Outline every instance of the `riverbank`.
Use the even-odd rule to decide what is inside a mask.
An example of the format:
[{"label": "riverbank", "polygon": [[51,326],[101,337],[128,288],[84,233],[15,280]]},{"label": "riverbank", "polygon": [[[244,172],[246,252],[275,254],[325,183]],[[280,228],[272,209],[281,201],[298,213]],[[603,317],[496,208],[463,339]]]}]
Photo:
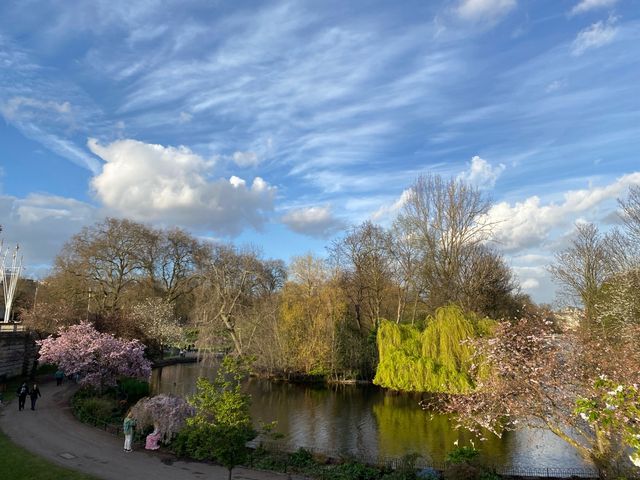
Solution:
[{"label": "riverbank", "polygon": [[[56,388],[55,382],[48,381],[40,385],[42,394],[35,411],[27,410],[18,412],[15,399],[0,409],[0,428],[12,443],[55,465],[80,472],[104,480],[140,479],[169,480],[193,480],[197,478],[207,478],[213,480],[228,480],[228,471],[223,467],[211,464],[178,460],[172,455],[141,450],[137,450],[130,454],[123,452],[122,438],[77,421],[71,413],[70,399],[78,386],[68,383]],[[282,474],[237,467],[232,478],[240,480],[283,480],[289,477]],[[63,478],[51,476],[42,478],[48,480]],[[1,475],[1,478],[13,479],[18,477]],[[305,477],[291,477],[300,480]],[[28,477],[35,480],[41,477]]]}]

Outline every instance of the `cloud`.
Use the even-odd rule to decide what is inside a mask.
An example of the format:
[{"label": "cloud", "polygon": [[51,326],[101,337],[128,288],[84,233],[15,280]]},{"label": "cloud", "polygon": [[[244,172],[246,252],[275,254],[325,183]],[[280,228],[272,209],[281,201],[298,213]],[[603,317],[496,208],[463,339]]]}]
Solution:
[{"label": "cloud", "polygon": [[540,286],[540,282],[537,279],[533,278],[528,278],[521,281],[520,286],[525,290],[530,290],[538,288]]},{"label": "cloud", "polygon": [[71,106],[69,102],[44,101],[32,98],[17,96],[10,99],[0,107],[0,111],[7,121],[12,121],[37,115],[42,111],[49,111],[60,115],[65,116],[71,113]]},{"label": "cloud", "polygon": [[330,206],[316,206],[293,209],[282,216],[281,221],[293,231],[305,235],[312,237],[327,238],[333,234],[344,228],[345,224],[342,220],[333,216]]},{"label": "cloud", "polygon": [[258,165],[260,161],[259,157],[255,152],[249,151],[246,152],[236,151],[232,156],[233,161],[240,167],[254,167]]},{"label": "cloud", "polygon": [[180,124],[183,124],[191,122],[193,115],[187,112],[182,111],[183,112],[180,112],[179,118],[178,120]]},{"label": "cloud", "polygon": [[584,13],[593,10],[603,8],[610,7],[616,4],[618,0],[582,0],[571,9],[570,15],[574,15]]},{"label": "cloud", "polygon": [[1,235],[4,240],[5,247],[19,244],[24,258],[24,265],[28,275],[36,274],[38,270],[45,269],[52,263],[52,259],[57,255],[66,241],[82,227],[91,223],[96,220],[97,210],[89,204],[74,199],[58,196],[43,194],[31,194],[24,198],[19,198],[12,196],[0,195],[0,214],[3,230]]},{"label": "cloud", "polygon": [[572,225],[581,214],[593,213],[600,204],[621,197],[630,185],[640,185],[640,172],[635,172],[621,177],[612,183],[603,187],[595,187],[565,192],[562,203],[553,203],[543,204],[539,197],[533,196],[512,205],[507,202],[500,202],[492,207],[483,221],[493,225],[494,233],[494,238],[506,251],[515,251],[540,245],[549,238],[551,231],[557,227]]},{"label": "cloud", "polygon": [[466,20],[477,21],[496,21],[505,15],[514,8],[516,7],[516,0],[462,0],[457,8],[457,12],[460,17]]},{"label": "cloud", "polygon": [[481,189],[490,189],[494,187],[497,180],[504,170],[507,167],[502,163],[494,167],[485,160],[478,156],[474,156],[471,161],[469,169],[461,173],[458,177],[458,179],[477,186]]},{"label": "cloud", "polygon": [[595,23],[579,32],[571,47],[571,53],[575,56],[580,56],[587,50],[601,47],[612,42],[617,34],[618,29],[615,25],[617,20],[616,17],[611,17],[606,21],[600,21]]},{"label": "cloud", "polygon": [[138,220],[183,225],[199,231],[209,229],[221,234],[230,235],[239,234],[247,225],[260,230],[267,214],[273,207],[275,188],[270,186],[260,177],[256,177],[250,187],[243,179],[233,176],[229,179],[210,180],[214,161],[206,160],[185,147],[166,147],[129,139],[116,141],[107,145],[100,145],[96,139],[89,139],[88,144],[90,150],[105,161],[102,171],[92,179],[91,184],[97,198],[110,210],[117,214]]},{"label": "cloud", "polygon": [[403,191],[399,198],[396,201],[389,205],[384,205],[379,208],[371,215],[371,220],[376,221],[382,221],[396,215],[404,206],[406,204],[413,194],[413,190],[411,188]]}]

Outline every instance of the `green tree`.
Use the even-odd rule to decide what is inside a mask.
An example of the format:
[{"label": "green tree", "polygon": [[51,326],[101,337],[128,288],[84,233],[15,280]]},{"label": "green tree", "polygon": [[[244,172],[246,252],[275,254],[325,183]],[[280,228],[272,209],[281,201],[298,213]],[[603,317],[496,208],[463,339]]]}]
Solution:
[{"label": "green tree", "polygon": [[460,307],[451,305],[437,309],[435,317],[427,319],[427,327],[422,331],[415,326],[383,322],[378,330],[377,343],[378,341],[379,363],[374,383],[393,390],[462,394],[471,392],[475,387],[475,376],[485,374],[479,366],[471,340],[489,334],[495,325],[494,321],[487,319],[478,319],[474,314],[465,314]]},{"label": "green tree", "polygon": [[251,397],[241,391],[241,381],[247,373],[246,362],[239,358],[227,356],[224,360],[213,383],[204,378],[198,379],[196,393],[188,401],[195,409],[195,415],[187,420],[187,426],[176,438],[176,453],[187,454],[197,459],[213,459],[225,466],[229,471],[229,480],[232,476],[232,471],[235,466],[246,461],[247,455],[246,443],[258,435],[252,425],[249,410]]}]

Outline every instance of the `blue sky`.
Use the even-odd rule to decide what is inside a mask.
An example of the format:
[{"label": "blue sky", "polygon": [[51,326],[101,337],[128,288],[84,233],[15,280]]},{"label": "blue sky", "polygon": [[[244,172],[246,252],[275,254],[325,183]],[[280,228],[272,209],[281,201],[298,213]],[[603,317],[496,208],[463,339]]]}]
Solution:
[{"label": "blue sky", "polygon": [[496,222],[496,239],[527,291],[540,301],[553,301],[553,288],[544,269],[557,249],[565,245],[577,221],[594,221],[606,228],[615,223],[615,200],[640,179],[640,0],[546,0],[350,1],[128,1],[56,2],[7,0],[0,4],[0,214],[6,242],[20,242],[31,273],[42,275],[65,240],[82,227],[108,215],[124,216],[156,225],[180,225],[202,237],[256,244],[269,257],[284,258],[310,251],[322,254],[333,236],[348,225],[371,219],[387,226],[402,205],[403,193],[418,175],[429,172],[463,178],[483,188],[496,202],[490,214]]}]

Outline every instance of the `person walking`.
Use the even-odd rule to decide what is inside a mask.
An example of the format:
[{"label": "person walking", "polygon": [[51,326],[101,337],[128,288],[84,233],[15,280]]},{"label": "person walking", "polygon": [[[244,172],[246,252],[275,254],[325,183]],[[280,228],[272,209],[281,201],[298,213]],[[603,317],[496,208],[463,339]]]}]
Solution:
[{"label": "person walking", "polygon": [[24,382],[18,389],[16,393],[17,393],[18,399],[19,411],[24,410],[27,395],[28,395],[29,390],[26,382]]},{"label": "person walking", "polygon": [[39,389],[36,383],[34,383],[30,391],[29,390],[29,394],[31,401],[31,410],[35,410],[35,408],[36,402],[38,397],[42,397]]},{"label": "person walking", "polygon": [[64,372],[62,370],[58,369],[55,373],[54,376],[56,380],[56,386],[58,386],[62,385],[63,380],[64,376]]},{"label": "person walking", "polygon": [[136,425],[136,421],[133,417],[131,411],[129,411],[126,416],[123,423],[123,432],[125,437],[124,446],[124,452],[131,452],[133,448],[131,448],[134,429]]}]

